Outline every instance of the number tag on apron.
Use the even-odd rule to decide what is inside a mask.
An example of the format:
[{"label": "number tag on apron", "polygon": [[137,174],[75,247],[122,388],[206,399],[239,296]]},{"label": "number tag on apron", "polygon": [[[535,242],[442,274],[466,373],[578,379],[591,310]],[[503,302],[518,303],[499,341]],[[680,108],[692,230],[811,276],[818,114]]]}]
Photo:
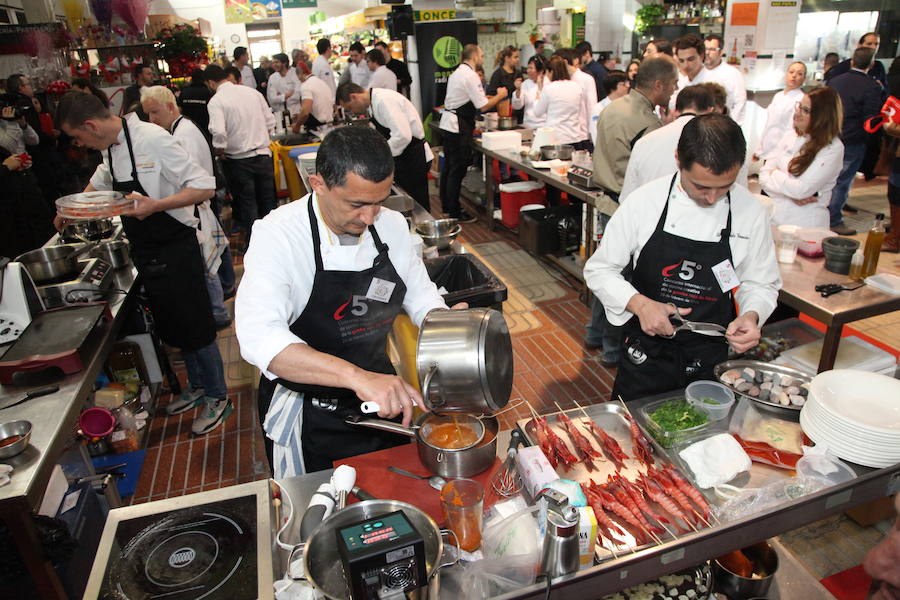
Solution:
[{"label": "number tag on apron", "polygon": [[729,259],[726,259],[711,268],[722,291],[723,292],[729,292],[740,285],[740,281]]},{"label": "number tag on apron", "polygon": [[366,298],[385,303],[389,302],[396,284],[376,277],[373,278],[366,294]]}]

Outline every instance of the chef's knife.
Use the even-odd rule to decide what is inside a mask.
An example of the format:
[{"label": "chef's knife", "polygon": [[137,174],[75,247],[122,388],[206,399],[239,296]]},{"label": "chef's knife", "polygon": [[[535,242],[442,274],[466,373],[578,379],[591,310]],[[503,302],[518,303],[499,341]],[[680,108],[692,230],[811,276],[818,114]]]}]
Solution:
[{"label": "chef's knife", "polygon": [[59,390],[59,386],[54,385],[48,387],[30,391],[26,393],[22,399],[3,407],[0,407],[1,410],[13,407],[21,404],[31,399],[55,393]]}]

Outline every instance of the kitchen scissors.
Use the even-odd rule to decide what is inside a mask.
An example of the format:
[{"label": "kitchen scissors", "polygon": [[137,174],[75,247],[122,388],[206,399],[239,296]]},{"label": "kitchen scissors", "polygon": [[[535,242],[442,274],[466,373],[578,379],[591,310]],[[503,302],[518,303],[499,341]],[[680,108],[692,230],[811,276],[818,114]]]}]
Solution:
[{"label": "kitchen scissors", "polygon": [[678,311],[677,307],[672,303],[667,303],[674,308],[675,313],[669,315],[670,321],[676,329],[671,335],[660,334],[660,337],[671,339],[680,331],[684,330],[705,335],[716,336],[725,336],[726,328],[716,323],[702,322],[693,322],[685,319]]}]

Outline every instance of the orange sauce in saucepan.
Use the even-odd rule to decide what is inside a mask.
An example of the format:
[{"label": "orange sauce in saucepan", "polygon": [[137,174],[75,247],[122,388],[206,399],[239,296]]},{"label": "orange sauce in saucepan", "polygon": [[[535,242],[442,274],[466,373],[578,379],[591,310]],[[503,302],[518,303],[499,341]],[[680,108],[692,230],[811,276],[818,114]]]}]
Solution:
[{"label": "orange sauce in saucepan", "polygon": [[431,445],[439,448],[448,449],[461,449],[475,444],[478,440],[478,435],[474,429],[468,425],[460,424],[454,415],[451,423],[445,423],[432,426],[425,439]]}]

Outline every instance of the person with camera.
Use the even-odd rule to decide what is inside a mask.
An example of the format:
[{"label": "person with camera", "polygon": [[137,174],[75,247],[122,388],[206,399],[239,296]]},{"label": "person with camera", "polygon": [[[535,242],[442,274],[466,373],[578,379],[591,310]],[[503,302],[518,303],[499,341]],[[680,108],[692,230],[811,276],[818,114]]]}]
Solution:
[{"label": "person with camera", "polygon": [[35,92],[30,78],[20,73],[14,73],[7,78],[7,92],[13,105],[36,135],[36,139],[26,140],[25,144],[27,148],[21,151],[30,153],[33,164],[32,171],[46,203],[53,209],[55,200],[62,194],[59,187],[58,174],[61,167],[61,161],[57,149],[57,140],[58,132],[54,134],[52,128],[50,134],[42,128],[40,111],[35,108]]}]

